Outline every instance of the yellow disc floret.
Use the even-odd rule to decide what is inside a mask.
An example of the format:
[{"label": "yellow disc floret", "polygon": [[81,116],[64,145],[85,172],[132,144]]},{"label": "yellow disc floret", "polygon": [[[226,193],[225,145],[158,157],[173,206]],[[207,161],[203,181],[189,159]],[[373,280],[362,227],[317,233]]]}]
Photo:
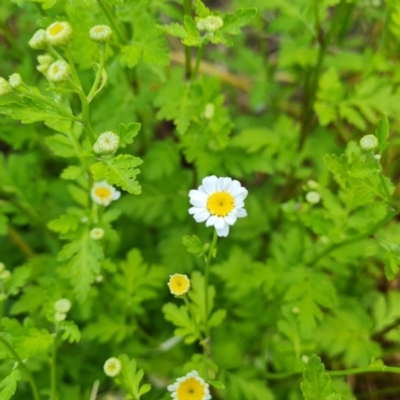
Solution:
[{"label": "yellow disc floret", "polygon": [[207,207],[210,213],[217,216],[222,217],[227,216],[233,209],[235,205],[234,203],[234,199],[232,195],[226,192],[216,192],[209,196],[207,203]]},{"label": "yellow disc floret", "polygon": [[176,395],[177,400],[203,400],[205,396],[205,385],[200,381],[194,377],[190,377],[190,378],[181,383],[180,384],[176,391],[177,397]]},{"label": "yellow disc floret", "polygon": [[103,200],[108,199],[110,198],[112,194],[110,189],[109,189],[106,187],[99,187],[94,190],[95,195],[99,197],[99,198]]},{"label": "yellow disc floret", "polygon": [[181,274],[175,274],[170,277],[168,284],[168,285],[172,294],[176,296],[181,296],[188,292],[190,288],[190,282],[189,278],[185,275]]}]

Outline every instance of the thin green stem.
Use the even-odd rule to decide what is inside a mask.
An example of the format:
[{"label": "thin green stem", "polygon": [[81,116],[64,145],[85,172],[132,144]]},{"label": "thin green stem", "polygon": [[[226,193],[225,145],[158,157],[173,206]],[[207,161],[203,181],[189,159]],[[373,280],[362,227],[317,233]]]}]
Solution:
[{"label": "thin green stem", "polygon": [[55,336],[52,348],[51,360],[50,364],[51,384],[51,400],[58,400],[57,387],[56,363],[57,349],[57,342],[58,332],[56,332],[56,336]]},{"label": "thin green stem", "polygon": [[34,251],[31,248],[28,244],[18,232],[18,231],[14,229],[11,225],[7,225],[7,232],[11,240],[17,245],[24,255],[28,258],[33,258],[35,255]]},{"label": "thin green stem", "polygon": [[400,214],[400,210],[393,210],[388,213],[384,219],[377,223],[371,228],[367,232],[357,235],[353,237],[331,245],[326,248],[307,263],[307,265],[312,266],[321,259],[329,254],[335,250],[342,247],[365,239],[369,237],[375,233],[384,226],[396,216]]},{"label": "thin green stem", "polygon": [[14,349],[5,339],[0,332],[0,342],[7,348],[17,361],[22,369],[24,370],[28,378],[29,383],[31,388],[34,399],[35,400],[40,400],[40,398],[38,390],[35,382],[33,377],[30,372]]},{"label": "thin green stem", "polygon": [[90,123],[89,114],[89,103],[82,86],[77,72],[74,60],[72,54],[71,49],[68,45],[65,50],[67,56],[68,62],[70,66],[71,70],[72,81],[77,88],[77,93],[81,101],[82,111],[82,118],[84,127],[87,134],[92,144],[96,143],[96,138],[93,131]]},{"label": "thin green stem", "polygon": [[184,297],[183,298],[184,302],[190,314],[191,314],[194,325],[201,341],[203,340],[203,338],[197,322],[196,315],[196,313],[194,313],[190,303],[186,294],[182,296]]},{"label": "thin green stem", "polygon": [[119,25],[115,20],[114,16],[110,9],[109,8],[108,4],[103,0],[99,0],[98,3],[113,29],[116,33],[120,42],[123,43],[126,41],[125,35],[121,32]]},{"label": "thin green stem", "polygon": [[[191,78],[192,70],[192,50],[190,46],[185,45],[185,71],[186,79],[190,79]],[[192,1],[190,0],[183,0],[184,2],[184,16],[188,16],[191,17],[192,15]]]},{"label": "thin green stem", "polygon": [[92,87],[87,97],[88,102],[90,103],[97,93],[97,92],[104,68],[105,62],[105,44],[101,44],[99,45],[100,55],[100,59],[98,71],[96,73],[95,79]]},{"label": "thin green stem", "polygon": [[191,79],[194,80],[196,77],[199,70],[200,65],[203,55],[205,47],[205,46],[206,45],[202,44],[199,49],[197,53],[196,61],[194,70],[193,71]]},{"label": "thin green stem", "polygon": [[209,330],[209,326],[208,321],[210,309],[209,311],[209,298],[208,294],[209,276],[209,269],[211,261],[211,259],[214,255],[215,258],[215,250],[218,237],[216,232],[218,231],[214,230],[213,238],[209,250],[205,265],[205,281],[204,285],[205,305],[205,327],[206,339],[208,339],[210,335]]},{"label": "thin green stem", "polygon": [[379,169],[379,178],[384,192],[388,202],[389,206],[393,206],[393,200],[388,186],[383,174],[382,168],[378,160],[375,161],[377,162]]}]

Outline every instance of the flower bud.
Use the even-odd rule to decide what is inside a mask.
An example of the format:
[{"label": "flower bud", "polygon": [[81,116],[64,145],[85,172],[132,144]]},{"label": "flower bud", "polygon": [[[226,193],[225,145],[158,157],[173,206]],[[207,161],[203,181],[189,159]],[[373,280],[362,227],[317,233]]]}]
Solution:
[{"label": "flower bud", "polygon": [[67,316],[65,313],[61,312],[56,312],[54,315],[54,320],[57,322],[61,322],[65,320]]},{"label": "flower bud", "polygon": [[89,30],[90,39],[93,41],[97,43],[104,43],[110,40],[112,34],[112,30],[109,26],[105,25],[97,25],[93,27]]},{"label": "flower bud", "polygon": [[371,134],[370,134],[362,137],[360,141],[360,146],[363,150],[367,151],[376,149],[378,147],[379,143],[378,139],[375,135]]},{"label": "flower bud", "polygon": [[19,87],[21,85],[22,81],[21,75],[17,73],[15,73],[9,76],[9,83],[12,88],[15,89]]},{"label": "flower bud", "polygon": [[121,362],[120,360],[114,357],[108,359],[105,363],[103,368],[106,375],[110,377],[114,377],[118,375],[121,371],[122,367]]},{"label": "flower bud", "polygon": [[306,201],[311,204],[316,204],[320,202],[321,198],[320,194],[318,192],[314,191],[311,191],[307,193],[305,199],[306,197]]},{"label": "flower bud", "polygon": [[224,23],[221,17],[217,16],[210,15],[209,17],[199,19],[197,22],[197,29],[200,31],[205,31],[209,33],[213,33],[219,29],[224,25]]},{"label": "flower bud", "polygon": [[49,44],[53,46],[58,46],[65,45],[69,43],[72,37],[72,28],[68,22],[63,22],[57,21],[50,25],[46,30],[46,37]]},{"label": "flower bud", "polygon": [[108,131],[101,134],[93,146],[93,151],[97,154],[112,154],[116,152],[118,150],[119,146],[120,140],[119,136],[115,133],[110,131]]},{"label": "flower bud", "polygon": [[104,236],[104,230],[101,228],[93,228],[90,232],[90,237],[94,240],[99,240],[103,238]]},{"label": "flower bud", "polygon": [[213,103],[210,103],[206,104],[204,112],[204,117],[207,119],[212,119],[214,115],[215,111],[215,107]]},{"label": "flower bud", "polygon": [[39,29],[39,30],[35,32],[35,33],[29,41],[29,46],[34,49],[40,50],[41,49],[45,49],[48,45],[48,43],[46,35],[46,31],[43,29]]},{"label": "flower bud", "polygon": [[37,58],[38,61],[40,65],[48,65],[52,64],[55,60],[54,59],[51,55],[47,54],[43,54],[45,55],[39,55]]},{"label": "flower bud", "polygon": [[64,61],[59,60],[54,62],[48,67],[47,75],[48,79],[52,82],[62,82],[68,80],[70,75],[70,68],[69,64]]},{"label": "flower bud", "polygon": [[54,306],[55,310],[58,312],[65,313],[69,312],[71,308],[71,304],[70,300],[64,298],[57,301],[56,302]]},{"label": "flower bud", "polygon": [[2,96],[12,91],[12,88],[7,80],[1,77],[0,78],[0,96]]}]

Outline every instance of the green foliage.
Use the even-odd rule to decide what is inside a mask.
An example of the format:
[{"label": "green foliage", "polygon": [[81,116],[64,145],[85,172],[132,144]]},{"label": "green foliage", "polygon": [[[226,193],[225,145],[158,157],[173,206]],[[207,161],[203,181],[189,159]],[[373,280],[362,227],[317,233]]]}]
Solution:
[{"label": "green foliage", "polygon": [[3,400],[9,400],[14,394],[17,388],[17,384],[21,377],[20,371],[18,369],[14,369],[11,373],[0,382],[0,388],[1,390],[0,395],[0,399]]}]

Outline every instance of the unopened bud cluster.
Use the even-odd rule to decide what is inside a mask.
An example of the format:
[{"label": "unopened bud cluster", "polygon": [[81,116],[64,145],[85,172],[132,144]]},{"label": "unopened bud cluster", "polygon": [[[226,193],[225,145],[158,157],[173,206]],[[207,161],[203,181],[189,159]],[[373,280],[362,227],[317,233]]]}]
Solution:
[{"label": "unopened bud cluster", "polygon": [[54,308],[55,310],[54,318],[56,322],[60,322],[65,320],[68,312],[70,311],[71,307],[71,303],[68,299],[64,298],[63,298],[55,302]]},{"label": "unopened bud cluster", "polygon": [[378,147],[379,143],[378,139],[375,135],[371,134],[370,134],[363,136],[360,141],[360,146],[363,150],[367,151],[374,150]]},{"label": "unopened bud cluster", "polygon": [[120,140],[119,136],[115,133],[111,131],[108,131],[101,134],[93,146],[93,151],[97,154],[111,154],[115,153],[118,149],[119,148]]},{"label": "unopened bud cluster", "polygon": [[112,35],[112,30],[109,26],[105,25],[96,25],[90,29],[89,34],[91,40],[97,43],[105,43],[110,40],[110,39]]},{"label": "unopened bud cluster", "polygon": [[51,64],[55,61],[53,57],[48,54],[43,54],[45,55],[39,55],[37,58],[39,65],[36,67],[38,71],[44,74],[46,74]]},{"label": "unopened bud cluster", "polygon": [[222,18],[218,16],[215,16],[211,15],[204,18],[202,18],[197,21],[197,29],[200,31],[205,31],[209,33],[213,33],[222,27],[224,23]]}]

